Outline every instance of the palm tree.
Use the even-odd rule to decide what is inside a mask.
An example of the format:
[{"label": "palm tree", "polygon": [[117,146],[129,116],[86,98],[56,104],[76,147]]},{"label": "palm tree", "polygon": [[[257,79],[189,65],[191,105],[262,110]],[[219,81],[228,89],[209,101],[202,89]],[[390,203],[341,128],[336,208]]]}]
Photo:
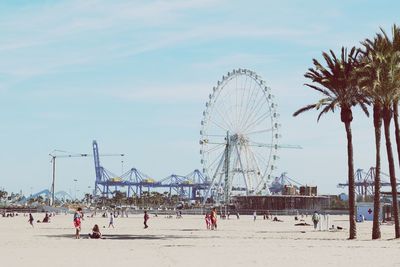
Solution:
[{"label": "palm tree", "polygon": [[377,34],[373,41],[369,40],[365,42],[370,48],[379,47],[380,50],[373,52],[373,54],[380,66],[379,71],[377,74],[378,82],[381,87],[383,107],[383,117],[386,146],[389,168],[390,180],[392,192],[392,199],[393,215],[395,223],[395,237],[400,239],[400,229],[398,211],[397,184],[395,173],[395,169],[390,134],[390,125],[393,115],[392,104],[398,105],[397,100],[400,95],[400,52],[393,49],[393,42],[382,29],[381,28],[382,34]]},{"label": "palm tree", "polygon": [[317,91],[323,95],[323,98],[315,104],[308,105],[300,109],[292,115],[295,116],[312,109],[318,110],[322,109],[318,116],[318,122],[322,115],[330,111],[334,112],[338,108],[340,109],[341,121],[344,123],[347,137],[348,170],[349,196],[349,214],[350,228],[349,239],[355,239],[357,234],[356,229],[355,206],[355,187],[354,174],[353,151],[351,124],[353,119],[352,112],[352,107],[356,105],[360,105],[364,112],[369,115],[366,105],[368,102],[358,89],[356,81],[353,76],[357,62],[354,60],[360,51],[353,46],[348,54],[346,49],[342,46],[341,53],[341,57],[338,59],[331,49],[329,54],[324,52],[323,55],[327,65],[327,69],[323,66],[315,59],[313,59],[314,68],[309,69],[304,76],[319,86],[312,84],[304,84]]},{"label": "palm tree", "polygon": [[[397,154],[399,164],[400,166],[400,136],[399,115],[399,99],[400,98],[396,97],[393,102],[393,117],[395,129],[395,136],[396,140]],[[394,53],[400,53],[400,28],[395,25],[397,24],[394,24],[392,28],[392,43],[391,41],[392,48]],[[396,187],[396,191],[393,190],[393,184],[391,181],[392,190],[392,194],[393,196],[396,192],[396,197],[395,197],[397,200],[397,189]],[[396,91],[400,91],[400,85],[399,84]],[[395,230],[397,234],[399,230]],[[399,227],[395,228],[399,229]]]},{"label": "palm tree", "polygon": [[[398,117],[399,115],[398,109],[399,101],[398,97],[394,99],[393,104],[393,116],[395,128],[395,135],[397,150],[399,164],[400,166],[400,129]],[[393,52],[400,52],[400,29],[395,23],[392,28],[392,37],[391,46],[393,50]],[[400,88],[397,88],[397,90],[400,90]],[[386,33],[385,36],[387,37]]]},{"label": "palm tree", "polygon": [[4,190],[0,190],[0,200],[7,197],[8,193],[8,192]]},{"label": "palm tree", "polygon": [[365,47],[365,51],[361,55],[358,60],[359,64],[355,73],[355,77],[357,80],[360,88],[373,105],[373,121],[375,133],[375,143],[376,147],[374,189],[374,203],[373,220],[372,239],[379,239],[381,236],[379,221],[380,207],[380,195],[381,181],[380,177],[381,163],[380,155],[381,137],[381,131],[384,101],[386,93],[384,83],[382,80],[381,74],[384,68],[381,56],[387,54],[388,45],[382,35],[380,35],[372,41],[368,39],[362,43]]},{"label": "palm tree", "polygon": [[125,193],[120,191],[116,191],[114,197],[113,195],[113,199],[112,199],[115,205],[122,205],[123,200],[126,198],[126,194]]}]

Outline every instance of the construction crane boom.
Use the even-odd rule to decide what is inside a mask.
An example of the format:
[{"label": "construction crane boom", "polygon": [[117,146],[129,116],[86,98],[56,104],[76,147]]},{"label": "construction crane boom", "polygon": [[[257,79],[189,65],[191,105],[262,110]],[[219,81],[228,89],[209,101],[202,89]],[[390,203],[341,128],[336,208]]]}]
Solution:
[{"label": "construction crane boom", "polygon": [[[64,158],[83,157],[89,157],[94,156],[93,154],[83,153],[73,153],[65,155],[57,155],[53,153],[56,152],[68,153],[68,152],[61,150],[53,150],[53,152],[48,154],[52,159],[51,158],[52,166],[52,177],[51,196],[51,201],[50,205],[54,205],[55,195],[55,189],[56,169],[56,159],[59,158]],[[103,154],[99,155],[95,155],[98,157],[115,156],[122,156],[120,157],[126,156],[123,154]]]}]

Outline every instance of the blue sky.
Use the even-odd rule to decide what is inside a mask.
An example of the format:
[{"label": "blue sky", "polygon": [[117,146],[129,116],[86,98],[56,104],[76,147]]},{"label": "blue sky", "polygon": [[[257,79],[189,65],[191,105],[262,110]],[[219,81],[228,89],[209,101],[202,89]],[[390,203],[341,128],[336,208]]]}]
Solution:
[{"label": "blue sky", "polygon": [[[163,178],[173,173],[186,174],[197,168],[201,168],[199,151],[200,123],[208,94],[221,76],[238,67],[251,69],[261,75],[274,92],[279,108],[282,138],[281,143],[302,145],[304,150],[281,150],[277,173],[288,172],[289,176],[303,183],[317,184],[323,194],[341,192],[335,185],[346,178],[346,142],[344,130],[337,113],[328,115],[317,124],[314,111],[294,119],[291,115],[296,109],[318,99],[318,95],[302,85],[306,81],[303,75],[311,65],[313,58],[321,59],[321,52],[330,49],[338,51],[341,46],[358,45],[361,40],[370,37],[382,27],[388,31],[393,23],[398,23],[399,2],[395,1],[190,1],[0,1],[0,151],[1,165],[0,186],[10,191],[36,192],[51,185],[51,166],[48,154],[55,149],[90,154],[92,139],[98,140],[101,153],[126,153],[124,169],[135,167],[157,179]],[[76,158],[72,159],[59,159],[57,169],[57,188],[68,191],[74,187],[73,179],[78,179],[77,185],[82,192],[94,184],[93,159]],[[353,129],[356,168],[368,169],[374,162],[374,145],[372,122],[356,111]],[[104,167],[118,173],[121,169],[121,158],[103,158]]]}]

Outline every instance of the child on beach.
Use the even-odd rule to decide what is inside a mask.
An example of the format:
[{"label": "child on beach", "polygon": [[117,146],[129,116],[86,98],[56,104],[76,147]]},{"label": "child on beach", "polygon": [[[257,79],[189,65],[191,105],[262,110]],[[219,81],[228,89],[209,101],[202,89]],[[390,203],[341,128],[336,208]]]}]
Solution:
[{"label": "child on beach", "polygon": [[29,213],[29,220],[28,221],[32,227],[34,227],[33,223],[34,219],[31,213]]},{"label": "child on beach", "polygon": [[81,225],[82,215],[82,208],[81,210],[80,206],[74,214],[73,220],[74,226],[76,230],[75,238],[78,239],[80,238]]},{"label": "child on beach", "polygon": [[148,216],[146,209],[144,212],[144,227],[145,229],[148,228],[147,222],[149,218],[149,214]]},{"label": "child on beach", "polygon": [[216,208],[213,208],[211,212],[211,230],[216,230],[217,228],[217,215]]},{"label": "child on beach", "polygon": [[210,213],[206,213],[205,219],[206,225],[206,229],[209,229],[207,230],[211,229],[211,217]]},{"label": "child on beach", "polygon": [[114,218],[113,213],[110,213],[110,219],[108,228],[110,228],[111,225],[114,229],[115,228],[114,225]]},{"label": "child on beach", "polygon": [[92,230],[92,233],[90,234],[89,235],[90,238],[94,239],[98,239],[102,238],[101,231],[100,233],[99,226],[96,224],[95,224]]}]

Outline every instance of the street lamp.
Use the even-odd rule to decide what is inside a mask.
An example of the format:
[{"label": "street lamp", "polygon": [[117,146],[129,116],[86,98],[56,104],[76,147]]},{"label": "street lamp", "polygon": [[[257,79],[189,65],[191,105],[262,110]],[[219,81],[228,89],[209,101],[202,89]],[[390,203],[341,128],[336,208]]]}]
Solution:
[{"label": "street lamp", "polygon": [[87,199],[87,203],[89,206],[91,198],[92,195],[91,190],[91,186],[88,186],[88,191],[89,191]]},{"label": "street lamp", "polygon": [[77,200],[77,186],[76,188],[77,182],[79,180],[75,179],[73,180],[75,183],[75,188],[74,186],[75,194],[75,200]]}]

